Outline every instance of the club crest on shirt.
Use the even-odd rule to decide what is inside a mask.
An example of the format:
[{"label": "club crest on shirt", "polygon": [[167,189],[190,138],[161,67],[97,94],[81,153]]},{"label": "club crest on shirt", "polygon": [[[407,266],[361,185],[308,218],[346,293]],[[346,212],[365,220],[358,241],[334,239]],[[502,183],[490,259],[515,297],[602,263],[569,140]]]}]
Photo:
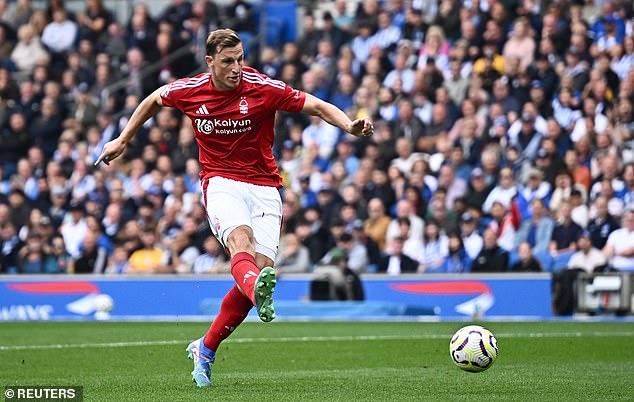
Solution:
[{"label": "club crest on shirt", "polygon": [[241,97],[239,104],[239,110],[241,114],[248,114],[248,103],[246,99],[246,97]]}]

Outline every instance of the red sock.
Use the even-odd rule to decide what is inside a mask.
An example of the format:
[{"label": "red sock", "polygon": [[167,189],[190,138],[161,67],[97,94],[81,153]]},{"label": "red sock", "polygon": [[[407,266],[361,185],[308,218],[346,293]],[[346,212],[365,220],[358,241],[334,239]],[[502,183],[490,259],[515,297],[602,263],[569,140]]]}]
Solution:
[{"label": "red sock", "polygon": [[242,322],[246,318],[248,313],[253,306],[250,300],[242,294],[236,284],[225,296],[221,304],[220,311],[207,332],[204,338],[204,345],[215,353],[220,343],[229,336]]},{"label": "red sock", "polygon": [[241,252],[234,255],[231,260],[231,272],[235,281],[247,297],[251,300],[253,305],[255,305],[254,286],[258,275],[260,271],[256,264],[254,256],[246,252]]}]

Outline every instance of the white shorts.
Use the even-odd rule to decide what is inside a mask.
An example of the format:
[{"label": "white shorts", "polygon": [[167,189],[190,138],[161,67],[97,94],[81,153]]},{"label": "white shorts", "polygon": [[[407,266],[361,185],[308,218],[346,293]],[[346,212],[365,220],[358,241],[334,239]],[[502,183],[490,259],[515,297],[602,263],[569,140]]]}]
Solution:
[{"label": "white shorts", "polygon": [[251,227],[254,234],[256,252],[262,254],[271,259],[275,260],[279,245],[281,223],[282,219],[282,201],[278,189],[274,187],[257,185],[216,176],[202,183],[203,202],[212,232],[226,249],[228,235],[237,227],[244,225]]}]

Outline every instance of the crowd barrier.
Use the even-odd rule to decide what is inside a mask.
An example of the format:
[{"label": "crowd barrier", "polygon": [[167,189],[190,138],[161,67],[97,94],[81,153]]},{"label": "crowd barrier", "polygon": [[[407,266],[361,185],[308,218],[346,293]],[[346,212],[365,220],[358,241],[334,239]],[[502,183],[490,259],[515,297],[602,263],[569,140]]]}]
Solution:
[{"label": "crowd barrier", "polygon": [[[549,274],[492,274],[488,275],[416,275],[395,277],[369,274],[362,279],[366,298],[365,302],[309,302],[310,275],[285,276],[279,279],[275,294],[278,319],[388,319],[396,317],[437,317],[441,319],[484,317],[503,317],[523,319],[552,317]],[[221,299],[234,283],[232,277],[183,276],[119,277],[89,276],[5,276],[0,279],[0,321],[25,320],[87,320],[102,319],[125,320],[207,320],[217,313]]]}]

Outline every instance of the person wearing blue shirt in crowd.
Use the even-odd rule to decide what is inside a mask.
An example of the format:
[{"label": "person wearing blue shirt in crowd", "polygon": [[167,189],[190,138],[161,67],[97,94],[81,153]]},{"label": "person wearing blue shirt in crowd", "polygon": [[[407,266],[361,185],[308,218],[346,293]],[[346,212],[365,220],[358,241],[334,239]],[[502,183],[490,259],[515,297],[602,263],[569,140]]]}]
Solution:
[{"label": "person wearing blue shirt in crowd", "polygon": [[449,253],[443,260],[443,261],[439,267],[425,270],[425,272],[436,273],[466,273],[471,272],[471,268],[472,260],[465,251],[462,239],[458,233],[450,233],[448,236],[448,245]]}]

